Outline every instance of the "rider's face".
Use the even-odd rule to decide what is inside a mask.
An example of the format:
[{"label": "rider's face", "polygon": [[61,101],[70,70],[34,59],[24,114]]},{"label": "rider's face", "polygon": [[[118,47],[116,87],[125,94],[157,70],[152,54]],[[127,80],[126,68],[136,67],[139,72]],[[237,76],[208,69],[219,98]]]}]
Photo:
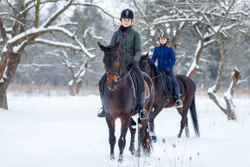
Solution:
[{"label": "rider's face", "polygon": [[160,43],[162,44],[166,44],[167,40],[167,38],[163,37],[165,38],[160,38]]},{"label": "rider's face", "polygon": [[128,27],[131,26],[132,22],[132,19],[130,19],[122,18],[121,20],[122,24],[124,27]]}]

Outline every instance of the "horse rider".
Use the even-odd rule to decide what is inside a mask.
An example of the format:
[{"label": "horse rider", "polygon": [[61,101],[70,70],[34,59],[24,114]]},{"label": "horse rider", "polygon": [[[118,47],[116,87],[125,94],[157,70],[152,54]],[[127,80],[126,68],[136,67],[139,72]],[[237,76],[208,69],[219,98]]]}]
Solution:
[{"label": "horse rider", "polygon": [[151,58],[153,62],[156,62],[156,58],[158,61],[157,68],[162,72],[169,75],[171,78],[174,89],[175,97],[176,100],[175,105],[176,108],[180,108],[183,106],[182,102],[180,98],[180,91],[179,86],[173,71],[173,67],[175,64],[176,60],[173,48],[170,46],[168,33],[164,32],[163,31],[160,35],[160,46],[155,47],[154,50],[152,57],[153,58]]},{"label": "horse rider", "polygon": [[[139,106],[139,115],[140,119],[148,119],[148,115],[146,111],[144,110],[145,100],[145,91],[143,75],[142,75],[141,71],[137,62],[140,60],[141,56],[141,45],[140,36],[138,32],[132,28],[132,24],[134,21],[134,16],[133,11],[129,9],[126,9],[121,12],[120,21],[121,21],[121,25],[118,30],[119,31],[115,31],[111,39],[110,45],[114,45],[120,41],[121,41],[120,48],[120,50],[124,56],[126,67],[131,73],[136,74],[133,76],[137,76],[137,79],[139,79],[138,89],[137,94]],[[102,102],[102,107],[99,111],[98,113],[98,117],[104,117],[105,115],[105,111],[103,107],[103,103],[104,85],[106,77],[106,75],[104,75],[100,81],[99,84],[99,89],[100,95]]]}]

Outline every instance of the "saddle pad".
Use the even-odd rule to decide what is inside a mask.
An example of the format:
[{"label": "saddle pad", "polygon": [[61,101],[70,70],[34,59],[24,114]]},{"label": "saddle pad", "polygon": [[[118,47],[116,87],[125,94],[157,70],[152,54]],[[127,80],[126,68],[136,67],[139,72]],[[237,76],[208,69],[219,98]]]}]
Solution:
[{"label": "saddle pad", "polygon": [[[172,81],[170,77],[171,76],[165,75],[164,79],[166,83],[165,82],[166,88],[166,96],[169,98],[173,98],[174,96],[174,89],[172,85]],[[183,95],[185,90],[183,85],[181,81],[176,77],[176,79],[178,83],[180,91],[180,96],[181,96]]]},{"label": "saddle pad", "polygon": [[148,85],[146,81],[144,80],[145,94],[145,98],[149,98],[150,94],[149,86]]},{"label": "saddle pad", "polygon": [[[131,82],[131,86],[133,89],[133,94],[135,99],[137,99],[136,91],[138,91],[135,89],[138,89],[136,84],[133,79],[131,75],[129,75],[131,79],[130,78]],[[146,81],[144,80],[145,95],[145,98],[149,98],[150,94],[150,90],[148,89],[150,89]]]}]

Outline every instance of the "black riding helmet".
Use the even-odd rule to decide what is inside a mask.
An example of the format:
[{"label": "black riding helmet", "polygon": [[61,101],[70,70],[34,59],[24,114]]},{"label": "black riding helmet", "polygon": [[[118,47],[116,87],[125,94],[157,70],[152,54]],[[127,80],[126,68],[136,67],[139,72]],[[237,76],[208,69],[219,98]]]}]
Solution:
[{"label": "black riding helmet", "polygon": [[121,15],[120,19],[124,18],[129,19],[134,19],[134,15],[132,11],[130,9],[126,9],[121,12]]}]

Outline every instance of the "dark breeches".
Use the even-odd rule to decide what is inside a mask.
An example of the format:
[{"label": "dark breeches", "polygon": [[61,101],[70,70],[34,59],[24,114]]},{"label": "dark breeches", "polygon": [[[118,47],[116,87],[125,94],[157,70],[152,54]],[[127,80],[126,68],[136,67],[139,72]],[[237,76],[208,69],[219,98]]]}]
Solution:
[{"label": "dark breeches", "polygon": [[178,85],[178,81],[177,83],[176,77],[173,72],[174,71],[170,71],[168,75],[170,76],[172,81],[173,87],[177,87]]},{"label": "dark breeches", "polygon": [[102,92],[104,91],[104,87],[105,81],[107,77],[107,76],[106,72],[102,77],[99,82],[99,91]]}]

